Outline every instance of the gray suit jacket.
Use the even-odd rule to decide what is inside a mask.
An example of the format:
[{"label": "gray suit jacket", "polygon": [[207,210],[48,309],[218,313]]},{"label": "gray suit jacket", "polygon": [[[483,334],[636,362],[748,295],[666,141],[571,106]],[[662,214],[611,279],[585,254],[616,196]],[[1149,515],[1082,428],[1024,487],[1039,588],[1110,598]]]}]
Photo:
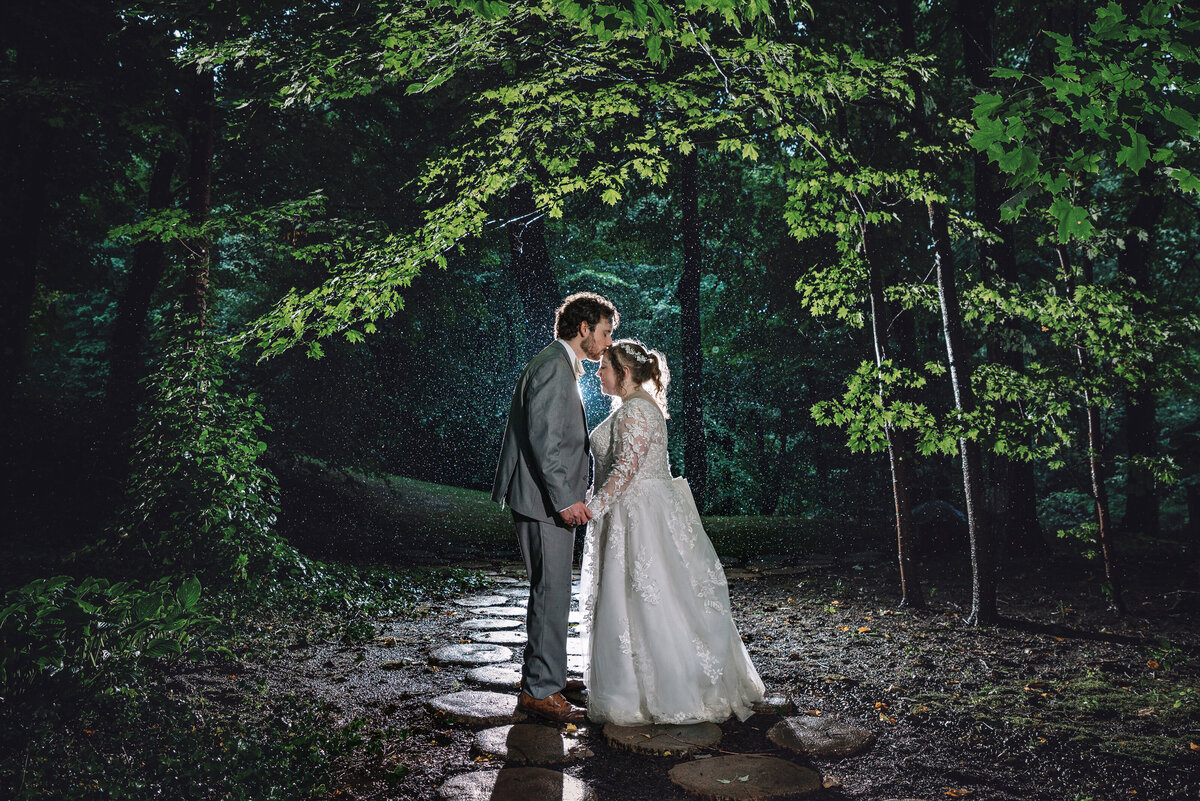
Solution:
[{"label": "gray suit jacket", "polygon": [[556,516],[557,512],[585,499],[590,467],[590,446],[585,415],[570,357],[560,343],[553,342],[529,362],[518,379],[512,400],[491,498],[502,504],[507,503],[519,515],[569,528]]}]

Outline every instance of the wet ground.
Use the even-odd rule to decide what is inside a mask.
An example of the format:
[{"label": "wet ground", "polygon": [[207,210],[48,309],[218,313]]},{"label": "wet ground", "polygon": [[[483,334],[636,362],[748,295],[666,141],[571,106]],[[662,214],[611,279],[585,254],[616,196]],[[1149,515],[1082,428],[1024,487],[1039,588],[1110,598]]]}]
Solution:
[{"label": "wet ground", "polygon": [[[879,737],[864,754],[836,761],[810,762],[774,748],[763,735],[780,717],[763,714],[723,724],[722,751],[779,755],[817,769],[831,787],[808,796],[813,799],[974,798],[1004,801],[1030,799],[1200,799],[1200,640],[1194,615],[1176,605],[1179,597],[1155,593],[1134,578],[1127,595],[1133,614],[1121,619],[1110,613],[1098,584],[1072,562],[1046,562],[1040,570],[1004,577],[1001,586],[1002,625],[980,628],[968,625],[969,585],[965,571],[937,577],[927,611],[897,609],[896,571],[881,553],[835,558],[816,555],[787,566],[775,560],[729,569],[731,597],[740,630],[770,693],[791,696],[798,714],[821,715],[868,727]],[[366,730],[384,732],[370,749],[339,762],[333,795],[359,799],[433,799],[441,783],[460,773],[499,767],[471,750],[472,729],[441,723],[426,710],[425,701],[438,695],[474,687],[463,679],[468,668],[437,666],[428,657],[436,647],[470,640],[460,622],[474,613],[448,599],[420,606],[402,619],[378,620],[373,639],[363,643],[317,642],[294,636],[245,660],[233,676],[195,673],[180,680],[203,694],[220,690],[228,703],[238,702],[226,681],[256,687],[259,695],[290,694],[322,700],[340,725],[363,718]],[[602,800],[665,801],[688,798],[666,778],[676,759],[635,755],[606,748],[598,729],[581,735],[595,755],[565,767],[565,772],[588,783]],[[519,564],[492,559],[470,564],[493,573],[498,591],[524,578]]]}]

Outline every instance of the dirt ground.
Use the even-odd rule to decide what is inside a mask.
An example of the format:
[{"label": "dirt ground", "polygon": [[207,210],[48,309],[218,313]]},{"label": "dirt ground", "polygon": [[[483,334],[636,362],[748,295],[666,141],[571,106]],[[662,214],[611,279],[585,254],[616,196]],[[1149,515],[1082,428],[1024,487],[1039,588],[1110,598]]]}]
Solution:
[{"label": "dirt ground", "polygon": [[[897,571],[884,554],[864,553],[837,558],[811,555],[789,566],[771,562],[729,568],[731,597],[738,626],[770,693],[791,696],[799,714],[822,715],[868,727],[879,737],[864,754],[836,761],[810,762],[774,748],[764,735],[779,716],[762,714],[724,724],[723,751],[780,755],[818,770],[832,787],[806,796],[814,800],[971,797],[988,801],[1138,799],[1200,799],[1200,638],[1193,614],[1170,608],[1176,598],[1147,590],[1150,584],[1131,577],[1127,597],[1133,614],[1121,619],[1109,612],[1097,582],[1072,562],[1046,562],[1038,571],[1002,577],[1000,608],[1005,624],[981,629],[968,625],[970,579],[962,568],[932,582],[930,608],[919,612],[897,609]],[[438,723],[424,708],[428,698],[472,686],[462,682],[466,669],[432,665],[428,653],[441,645],[468,640],[458,623],[472,613],[448,599],[422,606],[403,619],[379,620],[374,641],[359,645],[295,641],[264,652],[238,669],[236,679],[265,693],[320,698],[338,724],[362,717],[368,730],[383,731],[371,753],[358,754],[338,764],[336,797],[375,800],[437,798],[437,787],[455,774],[500,766],[471,752],[472,730]],[[689,798],[666,777],[677,759],[640,756],[607,748],[597,726],[581,735],[595,754],[564,769],[589,784],[603,800],[666,801]],[[520,564],[491,560],[470,565],[523,580]],[[200,674],[180,678],[202,693],[234,677]]]}]

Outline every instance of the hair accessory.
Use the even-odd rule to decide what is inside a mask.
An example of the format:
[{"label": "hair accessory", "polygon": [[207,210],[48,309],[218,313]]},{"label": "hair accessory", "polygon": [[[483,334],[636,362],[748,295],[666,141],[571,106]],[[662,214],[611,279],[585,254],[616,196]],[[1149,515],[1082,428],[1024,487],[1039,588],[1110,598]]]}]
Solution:
[{"label": "hair accessory", "polygon": [[650,362],[650,358],[634,349],[630,344],[622,343],[616,347],[620,348],[622,352],[634,359],[639,363],[646,364]]}]

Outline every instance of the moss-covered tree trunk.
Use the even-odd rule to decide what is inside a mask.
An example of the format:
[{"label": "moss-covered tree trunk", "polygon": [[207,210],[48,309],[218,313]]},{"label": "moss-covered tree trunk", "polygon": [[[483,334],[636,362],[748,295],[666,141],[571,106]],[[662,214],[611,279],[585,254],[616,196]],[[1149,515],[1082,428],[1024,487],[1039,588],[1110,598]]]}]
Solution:
[{"label": "moss-covered tree trunk", "polygon": [[[120,438],[133,422],[137,383],[143,372],[142,350],[146,321],[151,301],[165,271],[166,251],[164,243],[158,240],[149,240],[140,243],[135,247],[127,282],[119,297],[109,345],[110,371],[108,394],[108,403],[115,435]],[[171,201],[171,185],[178,157],[174,151],[166,149],[157,157],[150,179],[147,200],[147,212],[152,214],[168,207]]]},{"label": "moss-covered tree trunk", "polygon": [[185,241],[185,269],[182,287],[182,302],[185,315],[202,331],[208,324],[208,298],[212,252],[211,236],[200,230],[210,218],[216,128],[215,76],[211,70],[199,70],[193,78],[189,103],[189,161],[187,179],[187,208],[190,225],[197,229],[196,233]]}]

